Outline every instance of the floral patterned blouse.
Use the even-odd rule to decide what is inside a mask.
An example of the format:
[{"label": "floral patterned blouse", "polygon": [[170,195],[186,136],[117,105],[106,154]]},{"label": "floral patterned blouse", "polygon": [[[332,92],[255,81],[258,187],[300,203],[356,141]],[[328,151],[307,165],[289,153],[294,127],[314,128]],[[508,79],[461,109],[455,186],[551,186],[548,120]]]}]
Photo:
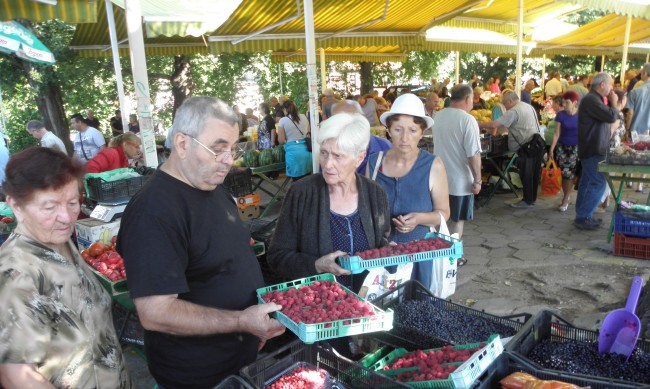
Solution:
[{"label": "floral patterned blouse", "polygon": [[13,234],[0,248],[0,306],[3,312],[0,316],[0,364],[35,364],[39,373],[58,388],[133,388],[126,366],[113,324],[111,310],[111,299],[85,263],[72,243],[67,242],[74,257],[73,262],[33,239],[17,234]]}]

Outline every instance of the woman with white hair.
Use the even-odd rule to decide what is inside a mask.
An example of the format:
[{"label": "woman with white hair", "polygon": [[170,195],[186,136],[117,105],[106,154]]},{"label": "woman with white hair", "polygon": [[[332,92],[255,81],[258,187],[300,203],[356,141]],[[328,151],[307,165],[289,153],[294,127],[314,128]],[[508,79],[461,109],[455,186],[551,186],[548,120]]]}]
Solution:
[{"label": "woman with white hair", "polygon": [[322,173],[312,175],[294,183],[284,201],[275,233],[267,254],[268,262],[277,274],[290,279],[302,278],[322,273],[331,273],[337,276],[337,281],[356,292],[360,290],[367,271],[350,277],[350,272],[340,267],[336,262],[336,257],[387,245],[390,228],[390,215],[386,193],[378,184],[356,173],[356,169],[364,159],[369,141],[369,123],[362,114],[341,113],[332,116],[321,124],[317,140],[320,146],[319,159]]}]

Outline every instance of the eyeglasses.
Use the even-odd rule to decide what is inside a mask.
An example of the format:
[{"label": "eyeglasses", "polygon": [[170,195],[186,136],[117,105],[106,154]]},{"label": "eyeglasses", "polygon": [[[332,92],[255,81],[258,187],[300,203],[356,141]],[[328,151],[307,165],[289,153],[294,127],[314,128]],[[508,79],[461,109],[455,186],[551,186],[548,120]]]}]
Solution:
[{"label": "eyeglasses", "polygon": [[191,139],[195,141],[207,151],[214,156],[216,162],[218,162],[228,156],[230,156],[233,160],[237,158],[237,151],[227,150],[216,152],[212,150],[208,147],[199,141],[194,137],[188,134],[184,134],[191,138]]}]

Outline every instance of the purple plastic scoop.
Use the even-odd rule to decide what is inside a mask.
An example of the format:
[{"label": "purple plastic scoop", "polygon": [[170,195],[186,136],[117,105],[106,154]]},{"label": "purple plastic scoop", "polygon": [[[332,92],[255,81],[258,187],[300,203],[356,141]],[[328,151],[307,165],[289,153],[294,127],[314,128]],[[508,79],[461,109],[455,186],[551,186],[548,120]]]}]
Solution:
[{"label": "purple plastic scoop", "polygon": [[599,336],[599,353],[609,352],[624,355],[628,358],[632,353],[636,345],[637,340],[641,330],[641,323],[635,312],[641,292],[643,284],[643,279],[637,276],[633,278],[625,309],[618,309],[611,312],[606,316],[601,328]]}]

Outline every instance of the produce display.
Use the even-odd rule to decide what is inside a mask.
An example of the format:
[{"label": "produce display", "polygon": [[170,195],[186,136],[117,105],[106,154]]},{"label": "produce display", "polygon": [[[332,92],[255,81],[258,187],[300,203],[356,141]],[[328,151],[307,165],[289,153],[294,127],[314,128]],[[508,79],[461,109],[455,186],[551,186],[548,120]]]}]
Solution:
[{"label": "produce display", "polygon": [[272,149],[265,149],[259,152],[258,161],[259,166],[264,166],[271,165],[273,162]]},{"label": "produce display", "polygon": [[[338,283],[327,281],[317,281],[309,285],[305,285],[298,288],[291,288],[285,291],[271,291],[261,297],[266,303],[275,302],[283,307],[281,312],[295,322],[309,324],[356,318],[375,315],[372,305],[364,301],[359,300],[357,296],[342,289]],[[345,320],[343,325],[350,324],[350,320]]]},{"label": "produce display", "polygon": [[490,109],[481,109],[479,110],[472,110],[469,112],[479,123],[483,123],[490,122],[492,119],[492,110]]},{"label": "produce display", "polygon": [[637,347],[627,362],[625,356],[613,353],[598,353],[598,342],[574,341],[561,342],[548,339],[544,339],[533,348],[527,358],[545,368],[572,373],[582,374],[597,377],[604,377],[640,383],[650,384],[650,354],[644,352]]},{"label": "produce display", "polygon": [[265,386],[266,389],[324,389],[328,380],[328,374],[325,370],[307,366],[299,366],[288,373],[283,375],[270,385]]},{"label": "produce display", "polygon": [[607,163],[618,164],[647,165],[650,165],[650,142],[639,141],[631,145],[627,145],[623,144],[617,147],[610,149],[607,158]]},{"label": "produce display", "polygon": [[581,389],[579,386],[572,384],[554,380],[551,381],[547,380],[542,380],[530,374],[522,372],[516,372],[507,376],[499,381],[503,389]]},{"label": "produce display", "polygon": [[275,147],[274,147],[271,152],[273,161],[273,163],[281,163],[285,162],[285,154],[284,147],[280,145]]},{"label": "produce display", "polygon": [[83,250],[81,253],[82,258],[95,270],[113,282],[126,279],[126,273],[123,260],[119,253],[115,251],[116,236],[113,235],[110,246],[100,242],[93,243],[87,250]]},{"label": "produce display", "polygon": [[256,167],[260,164],[258,159],[260,152],[257,150],[249,150],[244,153],[243,160],[244,165],[248,167]]},{"label": "produce display", "polygon": [[481,317],[468,314],[461,311],[447,310],[440,306],[429,301],[415,300],[410,300],[394,305],[395,315],[394,324],[398,334],[410,339],[416,339],[421,342],[428,342],[435,343],[434,338],[443,339],[450,343],[457,344],[463,344],[479,342],[489,338],[493,334],[498,334],[502,337],[508,337],[516,334],[517,330],[510,326]]},{"label": "produce display", "polygon": [[354,255],[366,260],[408,254],[412,254],[430,251],[451,248],[451,243],[440,238],[429,239],[416,240],[406,243],[401,243],[394,246],[389,245],[384,247],[357,252]]}]

